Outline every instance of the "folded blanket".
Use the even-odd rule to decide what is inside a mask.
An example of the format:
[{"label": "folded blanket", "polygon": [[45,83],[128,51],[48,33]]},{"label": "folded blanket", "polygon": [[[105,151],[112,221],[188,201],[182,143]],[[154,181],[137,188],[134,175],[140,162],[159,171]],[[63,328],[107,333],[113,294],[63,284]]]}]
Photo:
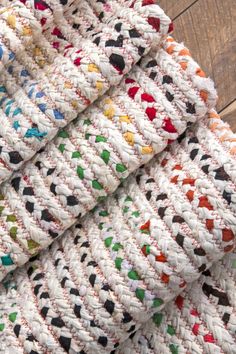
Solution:
[{"label": "folded blanket", "polygon": [[196,62],[191,58],[187,49],[168,37],[155,55],[147,56],[125,77],[117,88],[113,89],[92,106],[65,130],[61,130],[55,140],[47,145],[44,151],[39,154],[34,161],[28,162],[21,172],[16,172],[9,182],[3,183],[0,204],[0,223],[1,227],[0,252],[0,279],[17,266],[25,263],[31,256],[50,245],[53,240],[76,222],[77,217],[84,215],[108,195],[112,193],[127,176],[141,165],[148,162],[155,154],[161,151],[184,131],[188,124],[200,119],[215,104],[216,94],[212,81],[206,78]]},{"label": "folded blanket", "polygon": [[149,51],[152,45],[157,45],[162,37],[172,30],[171,21],[153,1],[138,0],[134,1],[115,0],[109,1],[92,1],[26,0],[4,1],[6,7],[0,7],[0,151],[0,182],[9,178],[13,171],[17,170],[41,148],[56,135],[58,129],[65,126],[96,99],[103,94],[112,86],[116,86],[140,58]]},{"label": "folded blanket", "polygon": [[229,256],[209,270],[212,265],[235,247],[236,220],[235,209],[236,196],[235,185],[235,136],[212,110],[209,118],[196,124],[163,152],[125,181],[116,193],[89,213],[61,238],[55,241],[49,249],[32,258],[26,266],[18,270],[4,282],[7,294],[2,290],[1,346],[4,353],[45,353],[49,351],[55,353],[113,353],[122,341],[129,336],[130,340],[122,345],[119,353],[183,353],[187,352],[206,353],[233,353],[235,348],[233,336],[235,329],[233,280],[235,264],[235,255]]}]

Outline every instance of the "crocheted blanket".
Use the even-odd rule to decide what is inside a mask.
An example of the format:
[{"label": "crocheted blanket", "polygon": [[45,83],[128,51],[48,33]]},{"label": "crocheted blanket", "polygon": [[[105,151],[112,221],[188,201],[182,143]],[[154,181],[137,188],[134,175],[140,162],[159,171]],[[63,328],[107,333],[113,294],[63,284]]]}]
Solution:
[{"label": "crocheted blanket", "polygon": [[235,203],[236,137],[215,112],[216,94],[213,83],[191,57],[188,49],[166,34],[173,29],[171,22],[154,1],[37,0],[3,1],[0,7],[0,175],[1,186],[0,201],[0,303],[0,353],[130,353],[236,353],[235,336],[235,244],[236,222]]}]

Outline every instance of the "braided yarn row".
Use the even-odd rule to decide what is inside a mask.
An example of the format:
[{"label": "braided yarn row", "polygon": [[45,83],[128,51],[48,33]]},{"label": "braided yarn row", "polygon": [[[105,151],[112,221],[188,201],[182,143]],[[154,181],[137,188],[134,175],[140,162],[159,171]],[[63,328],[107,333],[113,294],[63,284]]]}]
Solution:
[{"label": "braided yarn row", "polygon": [[203,354],[232,354],[236,353],[236,299],[235,295],[236,279],[236,252],[229,254],[211,268],[203,273],[199,280],[188,286],[184,292],[176,297],[174,301],[169,303],[163,311],[155,314],[150,320],[135,333],[131,334],[129,339],[123,343],[116,354],[126,354],[141,353],[149,354],[153,353],[170,354],[190,353]]},{"label": "braided yarn row", "polygon": [[212,81],[205,77],[184,46],[174,42],[173,38],[168,37],[163,43],[156,55],[148,56],[123,79],[118,87],[111,90],[83,113],[68,128],[60,130],[56,138],[32,161],[27,163],[21,171],[14,174],[10,181],[3,184],[0,199],[0,231],[2,236],[0,240],[0,277],[3,278],[8,272],[25,263],[34,254],[50,245],[53,240],[73,224],[79,217],[84,215],[115,190],[122,181],[132,172],[170,144],[186,129],[187,125],[200,119],[215,102],[216,94]]},{"label": "braided yarn row", "polygon": [[148,52],[153,44],[157,45],[162,37],[172,30],[171,21],[154,1],[137,0],[133,1],[116,0],[108,1],[94,1],[22,0],[5,1],[5,7],[1,6],[0,11],[0,163],[0,182],[6,180],[50,140],[55,136],[60,128],[64,127],[95,100],[102,95],[112,86],[116,86],[142,56]]},{"label": "braided yarn row", "polygon": [[[213,128],[212,123],[220,118],[212,110],[209,118],[196,124],[164,151],[126,180],[116,193],[79,221],[40,255],[33,257],[27,265],[19,269],[3,283],[8,293],[2,296],[1,345],[3,350],[16,353],[117,353],[201,353],[235,353],[235,293],[235,254],[224,256],[235,248],[236,220],[235,155],[219,141],[219,125]],[[229,131],[225,136],[226,141],[234,135]],[[128,341],[118,348],[128,336]]]}]

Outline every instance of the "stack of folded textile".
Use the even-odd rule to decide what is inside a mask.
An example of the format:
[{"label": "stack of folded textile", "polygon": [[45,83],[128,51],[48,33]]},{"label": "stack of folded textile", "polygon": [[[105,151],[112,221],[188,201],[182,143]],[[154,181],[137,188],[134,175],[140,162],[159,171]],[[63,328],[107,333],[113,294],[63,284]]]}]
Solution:
[{"label": "stack of folded textile", "polygon": [[154,0],[20,0],[4,0],[0,8],[0,196],[0,353],[81,353],[114,353],[118,354],[147,353],[236,353],[235,285],[236,183],[236,137],[214,110],[217,97],[214,85],[190,55],[188,49],[167,34],[172,31],[172,23]]}]

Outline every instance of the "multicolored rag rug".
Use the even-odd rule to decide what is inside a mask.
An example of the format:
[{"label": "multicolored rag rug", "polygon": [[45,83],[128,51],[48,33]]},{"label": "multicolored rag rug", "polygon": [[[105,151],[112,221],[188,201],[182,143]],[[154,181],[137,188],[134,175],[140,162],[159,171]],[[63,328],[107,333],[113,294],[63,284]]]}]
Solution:
[{"label": "multicolored rag rug", "polygon": [[82,114],[68,128],[59,131],[57,136],[34,160],[27,163],[21,171],[15,172],[9,181],[3,184],[0,205],[0,221],[3,228],[4,237],[0,241],[0,279],[17,266],[24,264],[33,254],[46,247],[82,216],[111,194],[127,176],[141,165],[148,162],[155,154],[161,151],[184,131],[189,123],[195,122],[204,116],[209,108],[215,104],[216,93],[210,80],[204,77],[197,63],[192,59],[184,46],[173,41],[170,36],[162,42],[158,53],[148,55],[121,81],[120,85],[110,91]]},{"label": "multicolored rag rug", "polygon": [[235,253],[223,256],[232,250],[235,243],[236,222],[235,213],[235,136],[212,110],[209,117],[192,127],[165,151],[128,178],[115,194],[79,221],[47,250],[32,258],[28,264],[3,281],[2,300],[3,305],[1,322],[3,350],[16,353],[64,353],[114,353],[119,344],[129,337],[121,346],[117,353],[234,353],[236,349],[235,340],[235,278],[236,274]]},{"label": "multicolored rag rug", "polygon": [[131,2],[127,0],[97,1],[21,0],[9,1],[9,6],[3,7],[0,12],[0,104],[2,111],[0,119],[0,182],[9,178],[13,171],[17,170],[41,148],[57,134],[59,128],[64,127],[95,100],[102,95],[112,86],[117,86],[124,76],[143,55],[147,54],[151,47],[158,44],[161,38],[173,28],[170,20],[154,1],[145,1],[139,0]]},{"label": "multicolored rag rug", "polygon": [[236,269],[236,136],[214,111],[217,95],[213,84],[190,55],[188,49],[167,34],[172,30],[171,22],[154,0],[3,0],[0,6],[0,184],[0,354],[61,354],[152,354],[236,354],[236,299],[235,295]]}]

